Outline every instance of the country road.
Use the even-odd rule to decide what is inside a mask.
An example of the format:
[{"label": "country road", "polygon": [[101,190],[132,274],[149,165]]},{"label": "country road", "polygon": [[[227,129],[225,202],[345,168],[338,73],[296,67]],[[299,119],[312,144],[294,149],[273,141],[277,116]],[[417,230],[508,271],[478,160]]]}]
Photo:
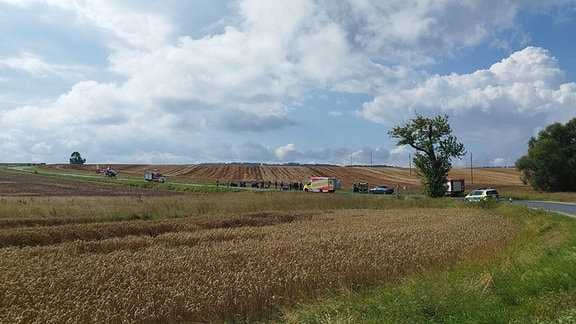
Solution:
[{"label": "country road", "polygon": [[512,203],[526,206],[532,208],[561,213],[572,217],[576,217],[576,204],[572,203],[557,202],[545,201],[527,201],[517,200],[512,202]]}]

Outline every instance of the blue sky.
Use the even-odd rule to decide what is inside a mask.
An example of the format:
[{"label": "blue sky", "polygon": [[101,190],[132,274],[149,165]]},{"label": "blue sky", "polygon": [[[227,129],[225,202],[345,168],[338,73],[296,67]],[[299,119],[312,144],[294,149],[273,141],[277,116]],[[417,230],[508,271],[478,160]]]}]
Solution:
[{"label": "blue sky", "polygon": [[77,151],[90,163],[190,164],[216,162],[307,163],[408,165],[412,149],[397,146],[387,133],[392,127],[404,124],[417,114],[429,117],[447,114],[454,134],[470,153],[463,159],[452,161],[455,167],[468,167],[472,153],[474,166],[509,166],[526,153],[528,139],[553,122],[565,123],[576,116],[576,0],[437,1],[375,0],[232,0],[0,0],[0,162],[30,162],[67,163],[72,152]]}]

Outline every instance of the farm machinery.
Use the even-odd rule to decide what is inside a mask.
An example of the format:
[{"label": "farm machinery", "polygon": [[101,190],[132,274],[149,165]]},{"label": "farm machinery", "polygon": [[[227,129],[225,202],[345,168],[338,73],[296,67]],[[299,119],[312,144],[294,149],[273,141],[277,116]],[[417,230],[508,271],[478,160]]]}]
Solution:
[{"label": "farm machinery", "polygon": [[165,175],[164,177],[163,174],[159,172],[154,172],[146,171],[144,175],[144,178],[146,181],[163,183],[166,181]]}]

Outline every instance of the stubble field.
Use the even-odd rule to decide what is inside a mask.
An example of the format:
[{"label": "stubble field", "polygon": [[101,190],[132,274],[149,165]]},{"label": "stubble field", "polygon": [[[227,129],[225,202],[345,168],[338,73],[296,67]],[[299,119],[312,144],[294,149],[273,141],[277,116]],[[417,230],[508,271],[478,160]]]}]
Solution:
[{"label": "stubble field", "polygon": [[[306,182],[310,177],[319,176],[337,177],[341,182],[342,188],[351,190],[354,182],[366,182],[373,186],[380,185],[408,187],[412,191],[419,191],[421,186],[415,175],[416,171],[412,168],[378,167],[300,166],[251,165],[227,164],[201,165],[149,165],[114,164],[110,165],[100,165],[100,167],[110,166],[115,170],[119,171],[119,177],[132,177],[141,179],[145,171],[161,172],[171,181],[188,181],[200,183],[221,183],[247,181],[268,181],[280,183],[299,182]],[[521,175],[515,168],[454,168],[449,176],[455,178],[462,178],[466,180],[468,190],[482,186],[491,186],[500,188],[504,191],[511,190],[518,192],[530,192],[531,188],[521,183]],[[66,164],[56,164],[42,167],[45,171],[65,172],[88,175],[93,175],[97,165],[85,165],[77,166]]]},{"label": "stubble field", "polygon": [[[0,222],[0,323],[51,322],[201,322],[261,319],[281,313],[283,309],[331,291],[345,291],[399,279],[411,273],[433,269],[443,269],[463,260],[488,260],[516,237],[519,231],[515,224],[486,210],[447,203],[430,207],[420,198],[398,198],[363,195],[340,195],[253,191],[205,194],[182,194],[60,179],[38,175],[0,172],[3,209]],[[136,176],[144,171],[135,167],[121,169],[121,174]],[[190,170],[177,173],[175,169],[167,173],[172,178],[185,179]],[[371,175],[385,170],[360,170]],[[350,181],[358,174],[341,177]],[[385,178],[374,178],[377,183]]]}]

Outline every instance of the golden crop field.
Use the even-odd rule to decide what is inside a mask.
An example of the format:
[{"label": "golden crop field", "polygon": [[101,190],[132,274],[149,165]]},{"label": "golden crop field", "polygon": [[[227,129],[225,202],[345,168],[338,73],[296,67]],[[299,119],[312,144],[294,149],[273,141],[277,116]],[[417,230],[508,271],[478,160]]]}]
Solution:
[{"label": "golden crop field", "polygon": [[[325,207],[345,198],[344,204],[363,206],[363,201],[348,201],[350,195],[331,195],[296,193],[231,193],[213,196],[189,195],[179,197],[151,197],[143,201],[137,198],[31,198],[15,197],[3,198],[8,209],[28,214],[27,219],[19,222],[16,215],[11,218],[5,214],[0,220],[0,323],[52,322],[56,323],[75,322],[113,323],[128,322],[150,323],[167,322],[218,322],[233,319],[257,319],[260,314],[269,314],[332,290],[347,290],[398,279],[408,274],[428,269],[442,269],[464,259],[488,259],[517,235],[518,230],[513,223],[477,208],[404,208],[402,204],[418,206],[417,200],[402,202],[398,207],[382,205],[395,198],[365,197],[361,199],[381,207],[362,209],[355,208],[329,209]],[[94,208],[99,214],[124,215],[130,219],[129,208],[136,214],[157,213],[156,219],[112,220],[90,214]],[[291,199],[304,208],[285,203]],[[263,210],[259,212],[242,212],[247,209]],[[182,215],[171,215],[181,210]]]}]

